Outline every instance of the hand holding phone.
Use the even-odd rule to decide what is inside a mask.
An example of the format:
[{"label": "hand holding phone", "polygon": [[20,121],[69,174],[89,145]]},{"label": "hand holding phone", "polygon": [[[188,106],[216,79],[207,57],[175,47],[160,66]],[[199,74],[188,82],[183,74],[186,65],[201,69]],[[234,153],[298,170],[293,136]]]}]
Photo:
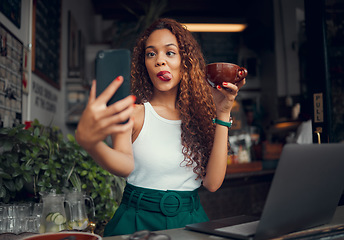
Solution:
[{"label": "hand holding phone", "polygon": [[119,76],[121,76],[125,79],[120,87],[108,102],[108,105],[110,105],[121,99],[122,99],[130,95],[130,66],[131,62],[130,57],[130,51],[127,49],[110,49],[108,50],[102,50],[98,52],[96,57],[95,64],[95,72],[97,84],[96,89],[96,96],[98,97],[108,86],[113,80]]},{"label": "hand holding phone", "polygon": [[125,98],[117,102],[112,105],[106,106],[106,104],[111,97],[119,88],[123,82],[123,77],[119,77],[111,83],[103,93],[96,98],[96,81],[93,81],[87,105],[79,121],[75,136],[78,143],[87,151],[93,152],[94,148],[108,136],[111,135],[124,132],[130,130],[133,126],[134,121],[130,120],[127,124],[121,124],[132,115],[134,109],[133,105],[135,101],[135,97],[131,96]]}]

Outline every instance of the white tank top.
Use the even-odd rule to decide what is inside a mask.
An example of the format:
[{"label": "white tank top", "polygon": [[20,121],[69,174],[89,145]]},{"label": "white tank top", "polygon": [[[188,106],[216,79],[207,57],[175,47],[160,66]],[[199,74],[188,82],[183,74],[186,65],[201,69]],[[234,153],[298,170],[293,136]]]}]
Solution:
[{"label": "white tank top", "polygon": [[195,180],[197,176],[193,171],[193,167],[186,167],[183,161],[184,157],[182,153],[181,136],[181,120],[170,120],[163,118],[156,113],[150,103],[144,103],[145,111],[144,123],[139,135],[133,144],[133,150],[135,167],[131,174],[127,177],[127,182],[135,186],[160,190],[170,190],[191,191],[200,187],[201,183],[201,179]]}]

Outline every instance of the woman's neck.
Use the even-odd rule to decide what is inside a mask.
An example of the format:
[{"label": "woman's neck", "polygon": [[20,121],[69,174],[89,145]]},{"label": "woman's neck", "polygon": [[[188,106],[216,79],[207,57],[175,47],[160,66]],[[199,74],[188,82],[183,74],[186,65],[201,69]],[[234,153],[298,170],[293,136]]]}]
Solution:
[{"label": "woman's neck", "polygon": [[176,95],[168,94],[169,93],[166,93],[162,94],[154,94],[154,95],[150,102],[156,112],[161,116],[167,119],[174,120],[179,120],[180,118],[180,114],[179,109],[176,108]]},{"label": "woman's neck", "polygon": [[177,93],[175,92],[163,92],[155,91],[152,98],[151,98],[150,102],[152,105],[153,106],[163,106],[170,109],[176,109],[176,103]]}]

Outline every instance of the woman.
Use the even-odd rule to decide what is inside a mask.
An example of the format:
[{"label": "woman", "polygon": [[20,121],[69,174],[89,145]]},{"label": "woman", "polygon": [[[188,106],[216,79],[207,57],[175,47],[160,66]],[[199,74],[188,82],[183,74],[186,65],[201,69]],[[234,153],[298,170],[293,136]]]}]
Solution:
[{"label": "woman", "polygon": [[[99,97],[95,99],[95,82],[93,82],[88,104],[79,122],[76,134],[77,142],[87,150],[97,163],[110,172],[126,178],[127,183],[120,206],[105,229],[104,236],[127,234],[143,229],[157,230],[182,227],[190,223],[200,222],[208,220],[199,200],[197,189],[202,185],[213,193],[221,186],[226,172],[228,145],[228,126],[213,123],[213,118],[229,123],[230,119],[230,112],[239,89],[245,84],[245,79],[238,84],[224,83],[216,88],[210,88],[205,81],[205,63],[199,46],[190,32],[177,22],[171,19],[159,19],[150,26],[139,39],[133,51],[132,66],[132,95],[107,107],[106,103],[124,80],[119,76]],[[112,138],[113,146],[109,147],[103,141],[110,134]],[[121,123],[129,118],[126,124]]]}]

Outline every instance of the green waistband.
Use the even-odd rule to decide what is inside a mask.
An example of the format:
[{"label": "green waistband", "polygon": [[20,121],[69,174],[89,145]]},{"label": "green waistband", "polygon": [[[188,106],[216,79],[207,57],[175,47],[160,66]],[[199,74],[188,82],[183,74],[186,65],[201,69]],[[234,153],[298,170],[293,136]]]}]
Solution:
[{"label": "green waistband", "polygon": [[128,207],[133,207],[138,211],[139,209],[154,212],[159,212],[167,216],[173,216],[177,215],[180,211],[189,211],[191,212],[199,208],[200,204],[198,193],[198,189],[191,191],[176,191],[170,190],[164,191],[145,188],[134,186],[128,183],[127,184],[123,196],[122,200],[122,204],[124,204]]}]

